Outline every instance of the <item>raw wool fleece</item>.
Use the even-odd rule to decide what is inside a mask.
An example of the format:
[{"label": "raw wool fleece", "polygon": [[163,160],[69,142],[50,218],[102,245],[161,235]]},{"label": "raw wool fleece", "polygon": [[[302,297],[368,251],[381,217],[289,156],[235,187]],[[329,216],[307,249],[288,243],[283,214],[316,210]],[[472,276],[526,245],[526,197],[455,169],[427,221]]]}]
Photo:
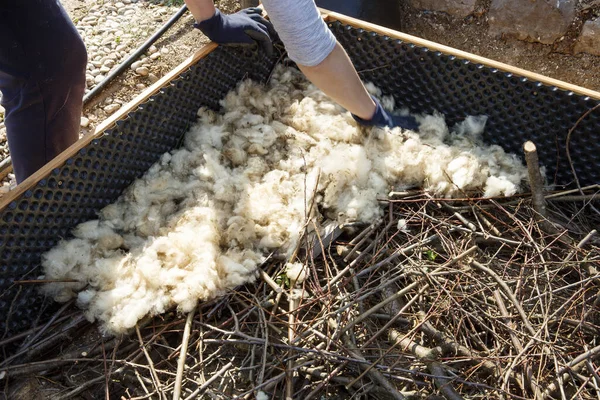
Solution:
[{"label": "raw wool fleece", "polygon": [[[294,249],[314,196],[314,213],[319,218],[327,217],[341,222],[373,220],[382,214],[377,199],[392,190],[410,186],[420,186],[438,196],[463,195],[465,191],[483,191],[486,196],[510,195],[516,192],[526,172],[521,162],[497,146],[484,146],[478,138],[485,123],[484,118],[470,118],[451,132],[440,115],[420,117],[421,131],[417,133],[398,129],[372,129],[368,132],[357,126],[351,115],[334,103],[295,70],[278,67],[267,87],[247,80],[221,102],[225,113],[220,114],[204,109],[199,110],[199,122],[186,135],[183,147],[166,154],[124,193],[117,202],[102,209],[99,219],[81,224],[73,232],[74,238],[62,242],[43,256],[45,279],[79,281],[75,283],[54,283],[46,285],[43,290],[60,302],[75,297],[90,320],[99,319],[106,331],[117,333],[133,327],[142,317],[162,313],[175,305],[181,313],[190,311],[198,301],[221,295],[230,289],[255,279],[257,267],[269,251]],[[384,105],[393,109],[393,99],[385,98]]]}]

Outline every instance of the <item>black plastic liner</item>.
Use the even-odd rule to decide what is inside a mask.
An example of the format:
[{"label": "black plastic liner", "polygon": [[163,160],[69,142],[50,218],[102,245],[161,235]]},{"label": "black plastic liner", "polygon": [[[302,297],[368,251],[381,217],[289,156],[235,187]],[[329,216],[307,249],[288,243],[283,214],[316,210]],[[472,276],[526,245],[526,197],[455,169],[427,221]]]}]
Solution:
[{"label": "black plastic liner", "polygon": [[142,175],[165,153],[178,145],[184,133],[196,122],[198,109],[203,106],[218,110],[220,100],[241,81],[247,78],[265,82],[277,61],[248,48],[232,47],[219,47],[139,107],[101,137],[93,141],[31,189],[0,212],[0,338],[28,329],[40,316],[43,300],[34,284],[13,284],[13,280],[34,279],[39,275],[41,255],[53,247],[63,238],[69,237],[71,229],[80,223],[96,218],[98,211],[118,198],[125,188]]},{"label": "black plastic liner", "polygon": [[[25,330],[41,319],[43,299],[37,292],[36,284],[14,284],[15,280],[34,279],[40,274],[40,256],[66,237],[77,224],[95,218],[98,211],[116,200],[121,193],[165,153],[178,145],[182,136],[196,120],[196,111],[202,106],[219,110],[219,101],[243,79],[267,80],[278,57],[270,58],[247,48],[219,47],[106,132],[102,137],[95,140],[0,212],[0,339]],[[599,99],[591,99],[569,92],[387,37],[334,22],[328,25],[346,49],[364,80],[373,82],[413,112],[431,113],[435,110],[445,114],[450,124],[462,121],[467,115],[489,115],[485,138],[488,142],[498,144],[510,152],[521,154],[523,141],[533,140],[538,147],[541,162],[545,165],[551,181],[559,185],[571,185],[573,177],[565,152],[565,142],[568,131],[585,111],[599,103]],[[600,113],[592,113],[579,126],[572,136],[570,148],[581,185],[600,183]]]},{"label": "black plastic liner", "polygon": [[[484,136],[486,143],[501,145],[506,151],[522,155],[522,144],[529,139],[536,144],[540,160],[545,167],[549,182],[561,186],[573,185],[574,179],[566,152],[566,140],[568,132],[585,112],[600,103],[600,99],[593,99],[466,60],[333,21],[329,26],[348,53],[364,81],[372,81],[386,93],[394,96],[398,106],[408,107],[412,112],[431,113],[435,110],[445,115],[449,125],[462,121],[467,115],[488,115],[488,120]],[[569,147],[574,166],[582,186],[600,183],[600,109],[583,119],[571,136]]]}]

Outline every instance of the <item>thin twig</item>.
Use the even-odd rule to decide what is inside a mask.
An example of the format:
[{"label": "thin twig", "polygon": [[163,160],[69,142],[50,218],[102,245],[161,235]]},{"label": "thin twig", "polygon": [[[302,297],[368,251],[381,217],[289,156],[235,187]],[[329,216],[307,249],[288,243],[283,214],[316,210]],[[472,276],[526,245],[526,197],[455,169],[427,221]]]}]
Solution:
[{"label": "thin twig", "polygon": [[192,322],[196,311],[195,307],[190,313],[189,311],[186,321],[181,345],[180,356],[178,362],[177,368],[177,372],[173,394],[173,400],[179,400],[181,393],[181,387],[188,349],[189,340],[191,329]]}]

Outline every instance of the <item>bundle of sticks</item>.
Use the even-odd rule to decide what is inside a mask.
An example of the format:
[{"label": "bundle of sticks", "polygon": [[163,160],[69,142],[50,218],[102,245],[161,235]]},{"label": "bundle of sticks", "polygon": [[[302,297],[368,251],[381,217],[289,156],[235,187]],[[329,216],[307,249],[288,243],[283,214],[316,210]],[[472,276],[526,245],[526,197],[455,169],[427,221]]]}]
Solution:
[{"label": "bundle of sticks", "polygon": [[[145,321],[127,336],[103,337],[71,303],[61,307],[50,321],[18,336],[0,340],[5,356],[0,365],[0,380],[8,398],[97,399],[255,399],[410,399],[433,398],[600,399],[600,242],[595,228],[599,220],[592,203],[599,186],[546,195],[545,217],[533,208],[530,195],[501,199],[436,199],[421,191],[394,193],[382,201],[385,216],[367,226],[324,227],[307,217],[303,239],[292,260],[271,256],[262,267],[258,279],[220,298],[199,304],[189,315],[177,315],[175,311]],[[285,266],[290,260],[303,263],[305,279],[287,275]]]}]

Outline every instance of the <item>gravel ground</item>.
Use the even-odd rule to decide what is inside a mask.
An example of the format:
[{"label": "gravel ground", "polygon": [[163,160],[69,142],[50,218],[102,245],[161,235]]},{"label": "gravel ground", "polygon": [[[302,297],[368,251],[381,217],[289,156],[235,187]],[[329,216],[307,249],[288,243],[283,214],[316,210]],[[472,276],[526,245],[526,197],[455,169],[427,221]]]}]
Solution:
[{"label": "gravel ground", "polygon": [[[87,91],[91,90],[177,12],[183,3],[182,0],[157,1],[153,0],[61,0],[67,10],[84,41],[88,52],[88,61],[86,79]],[[132,64],[131,68],[116,79],[97,96],[85,105],[81,119],[80,137],[93,132],[96,126],[192,54],[209,40],[192,26],[193,20],[191,14],[187,13],[172,27],[142,56]],[[4,111],[0,106],[0,160],[4,160],[9,154],[5,128],[3,123]],[[0,197],[16,185],[13,174],[9,174],[0,186]],[[225,12],[234,12],[239,8],[238,3],[233,0],[215,2]]]}]

